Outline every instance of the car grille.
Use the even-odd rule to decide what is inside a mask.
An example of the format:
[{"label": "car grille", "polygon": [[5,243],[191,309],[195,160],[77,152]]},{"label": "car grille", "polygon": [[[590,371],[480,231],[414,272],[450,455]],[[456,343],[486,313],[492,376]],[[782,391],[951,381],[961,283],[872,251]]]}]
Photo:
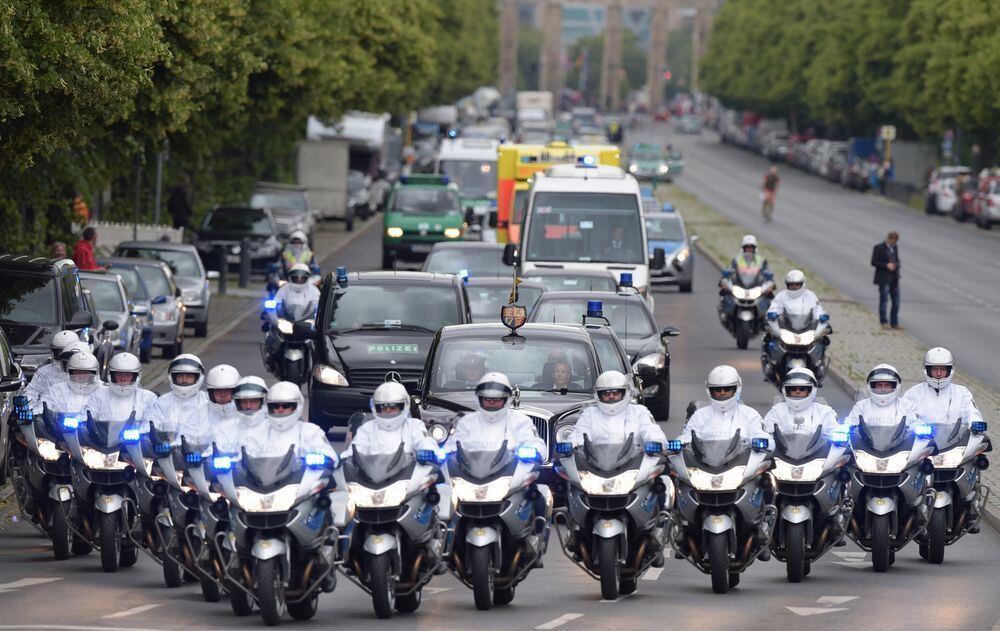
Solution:
[{"label": "car grille", "polygon": [[818,488],[819,482],[787,482],[779,481],[777,487],[778,494],[789,496],[809,496],[815,494]]},{"label": "car grille", "polygon": [[463,516],[467,518],[490,518],[499,516],[509,503],[509,499],[503,502],[477,503],[460,502],[458,512]]},{"label": "car grille", "polygon": [[356,512],[356,517],[359,522],[370,524],[383,524],[396,522],[399,517],[403,506],[385,508],[358,508]]},{"label": "car grille", "polygon": [[299,512],[293,510],[271,513],[250,513],[242,512],[240,513],[242,520],[248,528],[260,530],[266,530],[282,528],[294,520]]},{"label": "car grille", "polygon": [[592,510],[605,511],[618,511],[626,509],[633,499],[635,494],[620,496],[604,496],[586,495],[584,498],[585,502]]},{"label": "car grille", "polygon": [[415,381],[419,379],[421,375],[421,370],[388,370],[381,368],[375,369],[357,369],[349,371],[349,382],[355,387],[367,392],[373,392],[380,385],[385,382],[387,373],[394,372],[398,373],[402,381]]},{"label": "car grille", "polygon": [[723,506],[735,504],[737,501],[739,491],[713,492],[704,492],[692,491],[693,500],[704,506]]},{"label": "car grille", "polygon": [[901,474],[860,474],[860,481],[862,485],[873,488],[894,488],[899,486],[901,482]]},{"label": "car grille", "polygon": [[552,457],[549,422],[545,419],[531,415],[530,417],[539,436],[545,442],[545,452],[543,455],[543,463],[549,463]]}]

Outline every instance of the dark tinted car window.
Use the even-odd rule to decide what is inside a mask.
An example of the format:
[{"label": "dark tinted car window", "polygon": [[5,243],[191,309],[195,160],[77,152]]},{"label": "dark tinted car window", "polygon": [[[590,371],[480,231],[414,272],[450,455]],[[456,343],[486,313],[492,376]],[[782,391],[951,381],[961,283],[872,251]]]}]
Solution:
[{"label": "dark tinted car window", "polygon": [[56,324],[58,320],[55,289],[57,285],[53,278],[39,275],[29,275],[8,271],[0,271],[0,318],[15,322],[33,324]]}]

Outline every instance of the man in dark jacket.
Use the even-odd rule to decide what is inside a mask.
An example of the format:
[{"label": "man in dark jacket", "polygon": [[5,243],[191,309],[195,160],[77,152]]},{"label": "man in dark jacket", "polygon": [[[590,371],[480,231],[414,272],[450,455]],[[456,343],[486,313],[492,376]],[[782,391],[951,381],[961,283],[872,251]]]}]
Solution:
[{"label": "man in dark jacket", "polygon": [[[900,330],[904,329],[899,325],[898,318],[900,296],[899,294],[900,262],[898,248],[899,235],[894,231],[888,233],[885,241],[874,246],[870,264],[875,268],[874,283],[879,289],[879,316],[882,328]],[[887,305],[891,298],[891,307],[889,318],[886,317]]]}]

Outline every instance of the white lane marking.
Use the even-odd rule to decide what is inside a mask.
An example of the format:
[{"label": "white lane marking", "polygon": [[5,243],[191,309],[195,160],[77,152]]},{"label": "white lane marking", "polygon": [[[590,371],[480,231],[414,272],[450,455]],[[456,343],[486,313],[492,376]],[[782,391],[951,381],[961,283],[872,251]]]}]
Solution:
[{"label": "white lane marking", "polygon": [[839,605],[856,599],[859,597],[851,596],[824,596],[817,599],[817,604],[828,606]]},{"label": "white lane marking", "polygon": [[438,587],[426,587],[421,591],[428,595],[432,595],[448,591],[452,588]]},{"label": "white lane marking", "polygon": [[122,618],[146,612],[161,606],[161,604],[155,603],[135,607],[130,609],[102,616],[103,619],[115,619]]},{"label": "white lane marking", "polygon": [[554,629],[567,623],[580,618],[585,614],[579,613],[568,613],[543,624],[535,627],[535,629],[542,630],[547,630]]},{"label": "white lane marking", "polygon": [[867,568],[869,564],[868,559],[868,554],[865,552],[846,552],[835,551],[833,553],[844,561],[833,561],[830,563],[857,569]]},{"label": "white lane marking", "polygon": [[[15,625],[0,625],[0,630],[40,629],[47,630],[70,631],[108,631],[115,627],[99,626],[65,625],[49,624],[17,624]],[[156,629],[152,629],[135,627],[130,627],[128,631],[161,631]]]},{"label": "white lane marking", "polygon": [[654,581],[658,580],[658,579],[664,570],[664,568],[650,568],[647,573],[642,576],[642,580]]},{"label": "white lane marking", "polygon": [[602,599],[599,603],[615,603],[620,602],[629,598],[630,598],[636,594],[636,591],[626,595],[620,595],[617,599],[613,600],[608,600]]},{"label": "white lane marking", "polygon": [[22,588],[59,581],[64,579],[57,577],[53,577],[51,578],[27,578],[5,583],[0,583],[0,594],[10,592],[16,591]]},{"label": "white lane marking", "polygon": [[848,611],[848,608],[821,608],[799,607],[786,607],[786,609],[795,614],[801,616],[809,616],[841,611]]}]

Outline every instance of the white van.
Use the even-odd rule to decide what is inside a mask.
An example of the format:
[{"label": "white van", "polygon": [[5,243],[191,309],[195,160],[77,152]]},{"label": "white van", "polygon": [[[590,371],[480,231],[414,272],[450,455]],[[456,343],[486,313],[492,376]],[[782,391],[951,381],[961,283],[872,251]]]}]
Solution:
[{"label": "white van", "polygon": [[[522,276],[535,269],[597,269],[609,271],[618,280],[623,272],[631,274],[633,284],[652,306],[647,237],[639,185],[633,177],[617,167],[596,164],[584,157],[580,163],[555,165],[534,178],[517,258]],[[509,247],[504,258],[513,258],[513,250]],[[654,258],[665,256],[661,250],[654,253]]]},{"label": "white van", "polygon": [[496,209],[497,165],[499,141],[495,139],[477,138],[450,138],[442,141],[436,168],[437,173],[448,175],[458,187],[460,199],[469,229],[466,238],[472,240],[481,239],[495,242],[495,231],[490,229],[486,220],[491,210]]}]

